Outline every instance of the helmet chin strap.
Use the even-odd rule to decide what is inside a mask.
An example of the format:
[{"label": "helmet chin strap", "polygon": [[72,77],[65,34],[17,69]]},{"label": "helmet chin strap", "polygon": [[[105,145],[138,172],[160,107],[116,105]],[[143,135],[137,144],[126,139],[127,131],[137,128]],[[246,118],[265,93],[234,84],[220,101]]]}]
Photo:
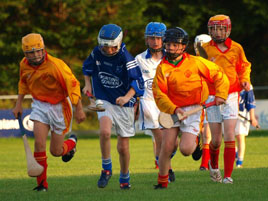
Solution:
[{"label": "helmet chin strap", "polygon": [[163,49],[163,47],[156,49],[154,49],[148,46],[148,48],[152,53],[161,52]]}]

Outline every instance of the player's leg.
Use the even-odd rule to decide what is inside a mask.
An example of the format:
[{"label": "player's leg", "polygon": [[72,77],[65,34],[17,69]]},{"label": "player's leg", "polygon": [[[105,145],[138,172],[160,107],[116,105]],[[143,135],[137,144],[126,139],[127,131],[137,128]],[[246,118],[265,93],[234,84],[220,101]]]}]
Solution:
[{"label": "player's leg", "polygon": [[117,148],[119,154],[120,170],[120,179],[119,177],[120,187],[122,189],[129,189],[130,187],[130,185],[129,180],[130,182],[129,167],[130,156],[129,149],[129,139],[128,137],[124,137],[118,136],[117,139],[118,139]]},{"label": "player's leg", "polygon": [[204,128],[202,134],[202,159],[200,167],[200,170],[208,170],[208,163],[210,159],[209,146],[209,144],[211,140],[211,134],[210,130],[209,125],[208,123],[204,123]]},{"label": "player's leg", "polygon": [[231,175],[233,171],[233,167],[235,159],[235,129],[237,124],[238,112],[238,103],[237,105],[238,99],[238,93],[233,93],[228,96],[226,103],[223,107],[223,111],[222,111],[224,122],[224,146],[225,144],[224,151],[224,176],[223,183],[233,183],[233,181],[231,177]]},{"label": "player's leg", "polygon": [[182,132],[182,134],[180,138],[179,148],[181,153],[185,156],[187,156],[191,155],[194,151],[196,147],[196,135],[195,135],[191,133],[186,132]]},{"label": "player's leg", "polygon": [[47,191],[48,187],[47,178],[47,164],[46,145],[46,140],[48,135],[49,129],[49,125],[43,123],[38,121],[34,120],[34,135],[35,139],[34,150],[34,156],[36,160],[40,165],[44,167],[44,170],[41,175],[37,177],[37,187],[33,189],[35,190],[38,191]]},{"label": "player's leg", "polygon": [[176,139],[179,131],[179,127],[173,127],[175,128],[165,129],[163,131],[163,136],[162,140],[161,149],[159,157],[159,168],[158,181],[158,185],[155,186],[156,189],[161,188],[167,188],[168,184],[168,179],[169,175],[168,174],[170,162],[170,158],[172,153],[174,150]]},{"label": "player's leg", "polygon": [[241,134],[237,135],[236,134],[237,144],[237,157],[236,166],[240,168],[241,166],[242,168],[243,162],[245,151],[245,135]]},{"label": "player's leg", "polygon": [[98,181],[98,187],[100,188],[104,188],[108,183],[108,182],[112,175],[112,169],[111,150],[111,144],[110,140],[111,136],[112,123],[111,119],[107,116],[103,116],[99,119],[100,129],[100,145],[102,157],[102,170],[100,178]]},{"label": "player's leg", "polygon": [[155,160],[157,164],[157,168],[158,166],[159,156],[161,148],[162,138],[162,130],[158,129],[151,129],[152,133],[153,133],[153,137],[155,142]]},{"label": "player's leg", "polygon": [[[228,183],[232,183],[231,175],[233,170],[233,167],[235,159],[235,133],[234,133],[237,119],[227,119],[225,120],[224,121],[224,145],[225,143],[224,152],[224,181],[226,184],[225,180],[228,180],[227,184]],[[230,179],[225,179],[225,178],[229,178]]]}]

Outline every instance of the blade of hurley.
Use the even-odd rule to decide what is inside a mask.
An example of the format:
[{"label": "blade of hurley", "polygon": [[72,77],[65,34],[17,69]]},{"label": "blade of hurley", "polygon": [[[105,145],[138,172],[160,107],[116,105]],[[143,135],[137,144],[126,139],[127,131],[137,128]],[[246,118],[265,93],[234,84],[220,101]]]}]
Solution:
[{"label": "blade of hurley", "polygon": [[165,128],[171,128],[174,124],[175,121],[174,120],[172,117],[172,115],[162,112],[160,112],[159,117],[159,119],[158,119],[161,126]]},{"label": "blade of hurley", "polygon": [[27,164],[27,172],[30,177],[36,177],[42,174],[44,167],[37,163],[37,162],[33,156],[33,155],[30,148],[27,138],[26,133],[25,135],[25,130],[22,123],[21,117],[19,114],[18,118],[20,129],[22,136],[23,139],[25,152],[26,156]]}]

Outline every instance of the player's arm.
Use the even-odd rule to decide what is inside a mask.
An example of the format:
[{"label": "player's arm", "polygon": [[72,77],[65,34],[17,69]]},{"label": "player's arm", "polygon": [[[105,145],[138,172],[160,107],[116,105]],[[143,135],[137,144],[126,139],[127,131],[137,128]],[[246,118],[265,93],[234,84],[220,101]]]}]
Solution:
[{"label": "player's arm", "polygon": [[130,89],[125,96],[121,96],[116,99],[116,104],[120,105],[122,108],[128,101],[129,103],[129,100],[136,94],[136,90],[135,92],[134,88],[131,87]]},{"label": "player's arm", "polygon": [[167,95],[168,89],[167,79],[166,78],[165,73],[166,72],[162,71],[161,63],[157,68],[155,76],[153,82],[152,89],[155,101],[156,104],[160,111],[163,112],[170,114],[174,114],[177,107],[169,98]]},{"label": "player's arm", "polygon": [[92,94],[92,88],[91,81],[91,77],[87,75],[84,75],[85,85],[83,89],[82,90],[84,94],[88,94],[86,93],[89,92]]},{"label": "player's arm", "polygon": [[22,108],[22,103],[25,95],[23,94],[19,94],[18,97],[16,104],[13,110],[12,111],[15,117],[18,118],[18,113],[22,114],[23,109]]},{"label": "player's arm", "polygon": [[200,62],[198,62],[199,70],[201,74],[201,76],[205,77],[206,80],[214,84],[216,92],[215,94],[216,98],[216,104],[218,105],[224,103],[224,100],[226,100],[228,96],[229,86],[230,86],[228,78],[218,65],[210,61],[200,58],[199,59]]},{"label": "player's arm", "polygon": [[241,85],[241,87],[247,91],[251,90],[250,89],[250,80],[251,64],[247,59],[246,57],[243,49],[242,46],[238,46],[240,47],[240,52],[237,67],[237,71],[238,75]]}]

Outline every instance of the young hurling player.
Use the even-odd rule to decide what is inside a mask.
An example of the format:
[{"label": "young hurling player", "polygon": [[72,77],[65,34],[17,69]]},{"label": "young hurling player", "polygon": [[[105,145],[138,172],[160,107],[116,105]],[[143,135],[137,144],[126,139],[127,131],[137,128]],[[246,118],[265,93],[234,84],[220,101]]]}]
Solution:
[{"label": "young hurling player", "polygon": [[236,163],[236,167],[241,168],[243,164],[243,160],[244,158],[246,145],[245,138],[248,135],[250,127],[250,124],[255,127],[259,124],[255,116],[255,110],[256,106],[255,102],[255,98],[253,90],[253,86],[251,85],[249,91],[243,90],[240,92],[239,101],[239,117],[236,125],[235,132],[237,143],[237,150],[236,154],[237,158]]},{"label": "young hurling player", "polygon": [[[212,39],[209,43],[205,43],[203,46],[208,56],[208,60],[209,60],[220,66],[229,79],[230,85],[228,92],[228,97],[226,102],[227,103],[220,107],[217,106],[208,108],[207,111],[208,121],[211,129],[212,139],[209,147],[210,151],[210,161],[209,166],[211,179],[216,182],[222,182],[222,179],[218,164],[220,147],[222,139],[222,121],[224,128],[224,176],[223,183],[233,183],[231,176],[235,159],[235,128],[238,116],[238,100],[239,92],[244,88],[247,92],[250,88],[250,77],[251,65],[247,60],[243,49],[240,44],[230,39],[229,36],[231,32],[231,22],[229,17],[225,15],[215,15],[208,20],[208,31]],[[208,102],[212,101],[215,97],[213,92],[207,101]],[[212,87],[209,88],[213,91]]]},{"label": "young hurling player", "polygon": [[[200,166],[200,170],[202,171],[204,170],[208,170],[208,163],[210,159],[209,146],[209,145],[211,138],[211,134],[208,122],[207,121],[206,111],[204,109],[204,118],[201,131],[202,141],[202,158]],[[211,39],[211,37],[209,35],[205,34],[200,34],[202,35],[197,35],[195,38],[194,45],[194,49],[197,56],[202,56],[199,51],[198,46],[201,46],[202,48],[202,44],[209,42]]]},{"label": "young hurling player", "polygon": [[133,107],[136,102],[136,97],[144,94],[144,83],[140,69],[136,61],[127,50],[125,45],[122,41],[123,35],[122,29],[118,25],[112,24],[107,24],[100,29],[98,37],[98,44],[84,62],[83,67],[83,72],[85,80],[85,86],[83,90],[84,94],[88,91],[93,93],[97,99],[99,99],[103,101],[104,112],[97,112],[100,126],[100,145],[102,157],[102,170],[98,185],[99,188],[104,188],[107,184],[112,175],[111,144],[110,145],[111,130],[114,125],[117,136],[117,149],[119,154],[120,170],[120,178],[119,180],[121,189],[130,189],[130,184],[129,163],[130,159],[129,146],[129,137],[135,136],[134,123],[134,109]]},{"label": "young hurling player", "polygon": [[[155,140],[155,161],[158,167],[158,160],[161,147],[162,137],[162,131],[158,121],[158,117],[160,112],[155,103],[152,91],[152,85],[153,79],[155,75],[156,69],[158,65],[162,59],[164,55],[163,44],[163,37],[166,30],[165,24],[158,22],[151,22],[147,24],[145,31],[145,44],[147,45],[148,49],[135,57],[141,70],[145,85],[145,90],[144,95],[140,97],[140,103],[139,110],[140,108],[139,117],[139,126],[141,130],[145,130],[145,132],[151,131],[153,134],[153,143]],[[175,176],[170,164],[169,174],[169,178],[170,182],[175,181]],[[175,155],[177,148],[178,142],[177,142],[171,157]]]},{"label": "young hurling player", "polygon": [[[207,99],[209,94],[208,87],[205,80],[209,80],[215,86],[216,92],[216,104],[219,105],[223,103],[227,97],[227,91],[224,89],[229,88],[229,83],[227,78],[217,65],[203,58],[190,55],[185,52],[188,44],[188,34],[181,28],[178,27],[169,29],[165,32],[164,39],[166,55],[158,66],[156,72],[153,82],[153,93],[156,104],[161,111],[170,114],[176,114],[191,110],[197,107]],[[193,153],[197,146],[196,140],[199,133],[201,111],[200,111],[176,123],[172,128],[163,130],[163,139],[160,152],[159,163],[158,185],[155,186],[155,189],[163,188],[167,188],[168,184],[168,173],[170,157],[174,149],[177,136],[180,131],[181,135],[179,146],[180,151],[184,156],[188,156]]]},{"label": "young hurling player", "polygon": [[75,135],[71,135],[68,140],[64,141],[64,138],[67,133],[71,131],[73,112],[72,105],[76,106],[75,114],[74,115],[77,122],[80,123],[86,118],[82,108],[80,89],[80,84],[72,73],[69,67],[61,60],[49,55],[45,50],[44,40],[40,34],[32,33],[22,37],[22,48],[25,56],[20,63],[20,68],[19,93],[17,102],[13,112],[16,118],[22,114],[22,102],[25,95],[30,93],[33,97],[32,110],[30,118],[34,123],[34,135],[35,139],[34,150],[34,157],[39,164],[44,167],[43,173],[37,177],[37,187],[32,190],[39,191],[47,191],[48,187],[47,178],[47,167],[46,140],[50,129],[51,130],[50,151],[53,156],[62,156],[63,162],[68,162],[74,155],[77,142],[77,138]]}]

